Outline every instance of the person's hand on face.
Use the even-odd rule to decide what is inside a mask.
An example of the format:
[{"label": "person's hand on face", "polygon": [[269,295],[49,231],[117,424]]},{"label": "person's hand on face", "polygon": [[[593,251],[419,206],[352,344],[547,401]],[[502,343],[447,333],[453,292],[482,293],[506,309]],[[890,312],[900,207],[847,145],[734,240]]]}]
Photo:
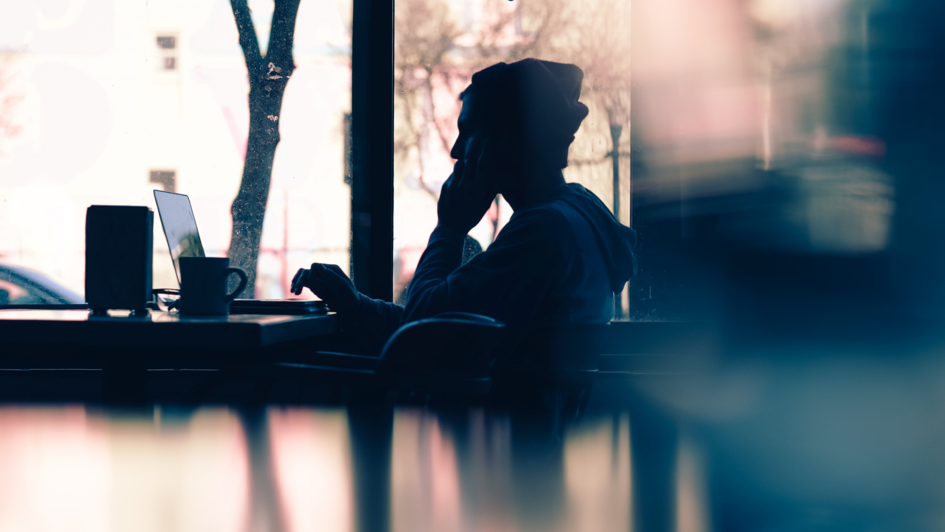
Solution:
[{"label": "person's hand on face", "polygon": [[291,292],[296,295],[300,295],[303,289],[307,288],[324,301],[330,309],[340,314],[353,313],[359,308],[360,295],[353,283],[348,277],[337,265],[313,263],[309,269],[299,269],[291,282]]},{"label": "person's hand on face", "polygon": [[486,139],[480,143],[470,142],[461,159],[454,164],[454,171],[444,184],[438,202],[438,213],[439,225],[450,228],[465,234],[478,224],[496,197],[497,191],[489,170],[492,152],[490,139]]}]

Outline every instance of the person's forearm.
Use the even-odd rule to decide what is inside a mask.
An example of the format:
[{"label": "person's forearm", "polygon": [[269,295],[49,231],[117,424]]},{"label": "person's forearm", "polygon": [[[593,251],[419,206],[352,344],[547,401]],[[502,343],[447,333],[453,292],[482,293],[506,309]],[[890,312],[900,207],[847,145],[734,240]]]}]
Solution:
[{"label": "person's forearm", "polygon": [[408,296],[415,294],[432,286],[441,283],[462,264],[462,255],[466,234],[456,230],[438,225],[431,234],[427,247],[421,257],[410,285]]},{"label": "person's forearm", "polygon": [[373,299],[361,294],[357,314],[353,317],[365,327],[371,330],[381,331],[384,335],[388,336],[394,332],[400,325],[404,307],[383,300]]},{"label": "person's forearm", "polygon": [[449,295],[446,289],[446,279],[454,271],[461,266],[463,249],[466,234],[448,227],[438,226],[431,235],[428,245],[419,262],[408,290],[407,306],[404,317],[405,321],[424,318],[445,310]]},{"label": "person's forearm", "polygon": [[404,307],[386,301],[373,299],[360,294],[358,306],[356,311],[341,315],[344,331],[358,338],[358,343],[368,347],[378,354],[386,341],[399,327],[401,323]]}]

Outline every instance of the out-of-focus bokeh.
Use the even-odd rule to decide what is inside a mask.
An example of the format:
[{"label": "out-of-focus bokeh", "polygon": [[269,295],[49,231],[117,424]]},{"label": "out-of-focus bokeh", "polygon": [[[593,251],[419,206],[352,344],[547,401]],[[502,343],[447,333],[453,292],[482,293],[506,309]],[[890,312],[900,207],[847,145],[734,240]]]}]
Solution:
[{"label": "out-of-focus bokeh", "polygon": [[[669,319],[690,318],[717,310],[719,293],[735,287],[720,287],[735,268],[740,278],[746,268],[780,285],[788,277],[805,277],[809,283],[835,275],[831,263],[844,260],[845,278],[865,274],[874,287],[894,280],[882,269],[897,249],[897,205],[903,201],[901,179],[889,162],[905,131],[890,129],[890,118],[899,113],[888,91],[903,80],[903,71],[935,67],[932,63],[921,65],[934,46],[901,55],[905,43],[918,35],[905,27],[894,29],[890,22],[929,16],[939,8],[917,2],[839,0],[800,2],[775,0],[695,2],[634,2],[633,36],[632,145],[634,225],[641,233],[643,269],[633,288],[631,303],[635,315]],[[802,275],[795,261],[807,265]]]},{"label": "out-of-focus bokeh", "polygon": [[[526,530],[627,531],[630,517],[629,431],[626,416],[592,418],[559,439],[518,426],[514,420],[476,410],[459,417],[409,409],[395,411],[392,437],[379,442],[355,442],[359,435],[346,410],[294,408],[244,412],[210,408],[192,411],[155,407],[152,412],[91,411],[81,407],[7,407],[0,409],[0,463],[4,472],[0,485],[0,527],[4,530],[69,531],[308,531],[342,532],[365,529],[362,522],[380,509],[360,506],[355,494],[375,490],[390,498],[390,530],[401,532],[479,530]],[[378,472],[358,477],[356,448],[391,454],[390,485],[370,484]]]}]

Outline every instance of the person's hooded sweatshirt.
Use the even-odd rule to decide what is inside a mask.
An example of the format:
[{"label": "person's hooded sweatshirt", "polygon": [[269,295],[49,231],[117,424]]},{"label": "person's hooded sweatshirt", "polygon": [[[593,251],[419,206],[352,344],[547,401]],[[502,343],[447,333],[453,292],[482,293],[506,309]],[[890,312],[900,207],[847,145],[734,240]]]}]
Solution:
[{"label": "person's hooded sweatshirt", "polygon": [[636,240],[635,232],[618,221],[597,197],[577,183],[560,186],[548,201],[515,213],[488,249],[460,267],[464,236],[441,227],[434,231],[410,284],[402,323],[433,316],[443,312],[458,311],[487,315],[514,326],[542,323],[606,323],[614,316],[614,294],[635,274],[636,262],[632,251]]},{"label": "person's hooded sweatshirt", "polygon": [[465,235],[442,226],[434,230],[409,287],[406,308],[362,296],[358,322],[359,330],[387,337],[402,324],[448,312],[468,312],[492,317],[514,327],[560,323],[607,323],[614,315],[614,294],[636,273],[636,261],[633,252],[637,233],[620,223],[597,197],[577,183],[559,186],[546,202],[516,212],[487,249],[461,266]]}]

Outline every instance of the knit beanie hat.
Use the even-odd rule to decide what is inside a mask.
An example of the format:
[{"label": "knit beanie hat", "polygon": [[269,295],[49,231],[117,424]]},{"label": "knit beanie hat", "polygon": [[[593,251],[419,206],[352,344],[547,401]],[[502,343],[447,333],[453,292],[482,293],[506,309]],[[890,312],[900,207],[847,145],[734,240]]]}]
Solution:
[{"label": "knit beanie hat", "polygon": [[499,63],[480,71],[473,75],[470,87],[478,96],[480,115],[476,118],[490,133],[505,132],[509,134],[514,149],[520,149],[530,158],[538,157],[560,168],[567,167],[568,150],[581,123],[588,113],[588,108],[579,101],[583,76],[582,70],[574,65],[531,59],[525,59],[511,64]]}]

